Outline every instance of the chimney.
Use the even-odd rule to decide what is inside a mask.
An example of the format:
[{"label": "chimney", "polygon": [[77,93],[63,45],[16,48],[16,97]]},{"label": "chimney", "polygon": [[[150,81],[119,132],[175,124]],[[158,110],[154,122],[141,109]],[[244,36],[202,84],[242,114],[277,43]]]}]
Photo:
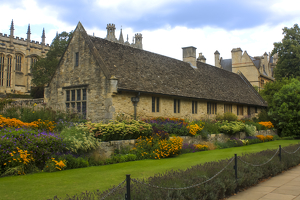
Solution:
[{"label": "chimney", "polygon": [[215,56],[215,65],[216,67],[221,68],[220,59],[220,54],[217,49],[214,54]]},{"label": "chimney", "polygon": [[186,62],[190,63],[192,66],[196,67],[196,48],[192,46],[188,47],[184,47],[182,48],[183,50],[183,61]]},{"label": "chimney", "polygon": [[232,65],[239,63],[241,63],[242,53],[242,52],[241,48],[233,48],[231,52],[232,54]]},{"label": "chimney", "polygon": [[199,53],[199,58],[198,56],[197,61],[201,62],[206,63],[206,58],[201,54],[203,53]]}]

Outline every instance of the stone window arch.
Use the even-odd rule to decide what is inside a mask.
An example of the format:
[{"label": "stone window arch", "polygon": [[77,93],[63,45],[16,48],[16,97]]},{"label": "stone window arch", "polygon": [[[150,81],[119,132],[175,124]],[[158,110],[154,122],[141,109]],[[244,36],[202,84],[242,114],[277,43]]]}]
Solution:
[{"label": "stone window arch", "polygon": [[22,55],[20,54],[16,54],[16,58],[15,56],[16,62],[16,71],[21,71],[22,69]]},{"label": "stone window arch", "polygon": [[3,86],[4,84],[4,61],[5,57],[4,54],[0,54],[0,86]]},{"label": "stone window arch", "polygon": [[7,59],[7,78],[6,83],[7,87],[11,87],[11,83],[12,71],[12,56],[8,56]]}]

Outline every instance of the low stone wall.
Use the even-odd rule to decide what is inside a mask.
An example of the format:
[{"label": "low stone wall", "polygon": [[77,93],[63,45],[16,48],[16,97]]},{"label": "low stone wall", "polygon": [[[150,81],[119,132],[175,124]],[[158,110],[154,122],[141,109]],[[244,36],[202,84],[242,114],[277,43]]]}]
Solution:
[{"label": "low stone wall", "polygon": [[[101,143],[100,147],[93,152],[93,156],[95,156],[100,159],[104,159],[109,158],[114,153],[115,149],[121,150],[121,147],[128,147],[133,148],[136,141],[137,140],[133,139],[131,140],[120,140],[105,142],[101,142]],[[204,139],[203,140],[201,136],[190,137],[192,136],[179,136],[182,138],[184,143],[194,144],[198,144],[205,141],[211,142],[213,143],[217,141],[222,142],[226,142],[229,138],[233,137],[232,136],[228,136],[224,134],[220,133],[221,134],[213,134],[209,135],[208,139]],[[263,136],[270,135],[277,135],[277,131],[275,130],[262,130],[260,131],[256,131],[255,135],[265,135]],[[234,137],[239,138],[237,139],[242,139],[246,137],[246,133],[242,132],[239,133],[233,136]]]}]

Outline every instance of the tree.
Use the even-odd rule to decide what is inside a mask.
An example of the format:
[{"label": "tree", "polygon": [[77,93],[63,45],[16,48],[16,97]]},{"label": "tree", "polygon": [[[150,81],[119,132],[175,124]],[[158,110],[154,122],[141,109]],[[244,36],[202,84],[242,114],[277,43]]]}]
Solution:
[{"label": "tree", "polygon": [[288,27],[283,28],[283,33],[284,37],[282,40],[282,42],[274,43],[274,48],[272,52],[272,56],[273,55],[278,52],[278,59],[275,70],[275,78],[278,80],[282,78],[283,77],[293,77],[300,76],[300,29],[297,23],[291,28],[286,28]]},{"label": "tree", "polygon": [[[277,80],[274,82],[268,82],[264,87],[264,89],[259,92],[259,93],[268,104],[268,107],[270,107],[274,106],[273,103],[274,98],[273,98],[275,94],[276,93],[285,85],[291,83],[291,80],[293,79],[289,79],[285,77],[284,78]],[[300,78],[299,76],[298,80]]]},{"label": "tree", "polygon": [[31,67],[32,77],[33,75],[32,83],[37,87],[43,88],[47,83],[49,83],[57,68],[59,61],[63,54],[69,42],[72,37],[73,32],[67,33],[68,32],[63,32],[59,34],[53,39],[53,40],[51,44],[50,49],[47,53],[45,58],[39,58],[35,65]]},{"label": "tree", "polygon": [[275,128],[277,128],[281,136],[287,136],[296,135],[300,136],[300,131],[299,133],[300,127],[300,81],[293,78],[289,83],[283,86],[278,92],[274,94],[273,98],[273,105],[269,109],[268,115],[272,117],[272,122],[274,122]]}]

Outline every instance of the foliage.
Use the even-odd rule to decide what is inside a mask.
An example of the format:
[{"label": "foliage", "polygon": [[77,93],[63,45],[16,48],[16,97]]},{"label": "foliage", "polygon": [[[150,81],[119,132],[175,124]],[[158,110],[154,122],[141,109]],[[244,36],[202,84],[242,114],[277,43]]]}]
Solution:
[{"label": "foliage", "polygon": [[274,101],[274,106],[271,107],[268,112],[269,116],[272,116],[272,121],[275,125],[275,128],[279,130],[280,136],[300,135],[299,131],[300,127],[299,118],[300,120],[300,81],[296,79],[292,79],[290,84],[284,85],[276,94],[275,92],[273,103]]},{"label": "foliage", "polygon": [[56,158],[53,158],[49,159],[47,162],[46,160],[45,166],[43,170],[43,171],[48,172],[54,172],[58,170],[60,171],[67,167],[66,162],[67,164],[66,160],[62,160],[58,161],[54,159]]},{"label": "foliage", "polygon": [[0,111],[2,111],[6,104],[7,105],[8,105],[12,103],[13,102],[15,102],[11,99],[0,99]]},{"label": "foliage", "polygon": [[17,148],[21,149],[30,153],[34,160],[34,165],[41,169],[43,169],[45,162],[53,155],[61,153],[65,151],[65,147],[63,143],[62,139],[59,135],[54,133],[37,130],[26,128],[4,128],[0,130],[0,173],[2,173],[8,168],[3,164],[8,162],[11,158],[10,153],[17,152],[18,150]]},{"label": "foliage", "polygon": [[195,136],[197,134],[201,134],[202,129],[203,130],[205,123],[201,121],[200,121],[197,123],[194,122],[190,124],[187,126],[187,129],[189,129],[189,133],[193,136]]},{"label": "foliage", "polygon": [[225,113],[221,115],[219,113],[216,117],[216,120],[219,121],[226,121],[230,122],[232,121],[236,121],[238,120],[237,116],[233,113],[229,112],[225,112]]},{"label": "foliage", "polygon": [[53,109],[48,107],[44,104],[32,104],[32,105],[24,103],[15,103],[13,104],[7,104],[0,113],[5,117],[10,118],[15,118],[24,122],[30,123],[31,122],[38,122],[39,128],[43,129],[44,128],[51,131],[55,130],[57,132],[61,131],[65,127],[73,126],[73,122],[83,122],[87,121],[83,119],[81,115],[71,111],[72,110],[58,109]]},{"label": "foliage", "polygon": [[188,122],[187,122],[183,119],[177,118],[173,118],[155,117],[157,118],[143,119],[144,122],[151,124],[153,128],[155,127],[172,135],[183,136],[187,136],[189,135],[189,131],[186,127],[188,126]]},{"label": "foliage", "polygon": [[254,136],[256,132],[257,129],[256,126],[249,124],[245,124],[245,132],[247,135],[248,136]]},{"label": "foliage", "polygon": [[272,122],[269,121],[265,122],[261,121],[263,122],[259,122],[259,124],[260,124],[267,128],[268,129],[270,129],[274,127],[274,124],[273,126]]},{"label": "foliage", "polygon": [[31,66],[31,72],[33,77],[32,81],[35,86],[41,87],[45,86],[45,84],[49,83],[51,79],[54,74],[59,63],[59,61],[63,54],[69,42],[72,37],[73,33],[62,32],[54,38],[51,44],[50,49],[47,53],[45,58],[39,58],[35,65]]},{"label": "foliage", "polygon": [[65,154],[63,155],[57,156],[57,159],[61,160],[65,160],[67,164],[66,167],[66,169],[69,169],[82,168],[90,166],[89,161],[87,157],[85,157],[69,154]]},{"label": "foliage", "polygon": [[23,150],[17,147],[17,151],[13,151],[8,155],[12,156],[3,164],[6,168],[7,170],[0,176],[13,175],[24,175],[29,172],[31,172],[34,167],[33,167],[32,163],[34,162],[34,158],[33,157],[27,150],[23,151]]},{"label": "foliage", "polygon": [[107,124],[101,123],[94,123],[88,122],[84,125],[88,128],[88,130],[93,132],[95,135],[95,137],[101,139],[101,141],[119,140],[128,139],[135,139],[141,136],[148,136],[152,134],[152,129],[151,125],[146,123],[142,121],[131,120],[129,121],[121,121],[123,122],[114,121]]},{"label": "foliage", "polygon": [[174,156],[179,154],[181,149],[182,149],[182,143],[183,139],[179,137],[173,137],[168,140],[166,139],[161,139],[160,135],[155,135],[153,136],[146,137],[144,136],[140,136],[137,140],[135,144],[135,148],[134,149],[136,153],[138,159],[144,159],[148,158],[153,159],[157,159],[169,157]]},{"label": "foliage", "polygon": [[197,144],[183,143],[181,151],[181,153],[192,153],[196,152],[201,151],[209,150],[209,148],[208,144]]},{"label": "foliage", "polygon": [[73,126],[69,128],[65,128],[60,134],[60,135],[63,139],[63,141],[66,145],[66,149],[69,150],[74,153],[80,153],[87,152],[91,150],[96,149],[100,144],[100,140],[94,137],[94,133],[87,128],[84,124],[77,124],[77,126]]},{"label": "foliage", "polygon": [[217,123],[214,121],[210,120],[206,120],[205,123],[204,129],[202,130],[202,134],[218,134],[219,132],[219,127],[218,123]]},{"label": "foliage", "polygon": [[273,136],[269,135],[266,136],[262,135],[257,135],[256,137],[263,142],[268,141],[272,141],[273,140]]},{"label": "foliage", "polygon": [[300,76],[300,62],[299,64],[300,58],[300,29],[298,25],[299,24],[294,24],[294,26],[290,28],[285,27],[284,29],[283,27],[283,33],[284,37],[281,42],[275,43],[274,44],[274,48],[272,52],[272,56],[273,55],[278,52],[278,60],[276,64],[275,72],[275,76],[276,80],[278,80],[284,77],[293,77]]},{"label": "foliage", "polygon": [[230,135],[234,135],[236,133],[241,132],[245,130],[245,124],[243,122],[237,121],[228,122],[226,121],[221,122],[223,123],[219,123],[219,128],[221,133],[227,134]]},{"label": "foliage", "polygon": [[[193,166],[185,170],[172,170],[152,176],[146,179],[139,179],[139,181],[146,184],[137,183],[133,181],[131,187],[131,197],[134,199],[164,199],[168,200],[175,199],[208,199],[212,200],[223,199],[226,197],[234,194],[236,188],[241,191],[251,186],[256,184],[263,179],[273,176],[294,166],[298,165],[300,161],[299,156],[285,154],[280,161],[277,156],[270,162],[260,167],[254,167],[242,162],[238,161],[238,181],[236,182],[234,170],[233,171],[234,161],[221,173],[214,179],[203,184],[198,185],[197,189],[193,188],[187,188],[183,190],[172,190],[158,189],[154,187],[149,187],[148,184],[160,187],[169,188],[182,188],[198,184],[207,180],[223,169],[228,163],[230,159],[221,160],[212,162],[208,162],[200,165]],[[240,155],[240,159],[253,164],[262,164],[271,158],[277,150],[266,150],[256,153]],[[126,192],[126,187],[121,186],[106,199],[121,199]],[[89,193],[93,197],[101,198],[108,194],[112,189],[101,192]],[[295,145],[286,148],[286,150],[291,152],[296,149],[300,145]],[[74,198],[79,196],[75,195]]]}]

